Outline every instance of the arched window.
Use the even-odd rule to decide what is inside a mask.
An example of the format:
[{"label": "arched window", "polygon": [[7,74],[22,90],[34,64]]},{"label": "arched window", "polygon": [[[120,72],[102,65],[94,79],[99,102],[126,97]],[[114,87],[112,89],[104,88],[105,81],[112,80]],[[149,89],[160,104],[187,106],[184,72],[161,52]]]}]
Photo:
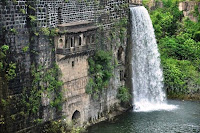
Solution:
[{"label": "arched window", "polygon": [[91,42],[92,43],[94,44],[95,42],[95,35],[92,35]]},{"label": "arched window", "polygon": [[79,120],[81,116],[80,112],[76,110],[73,114],[72,116],[72,120],[76,126],[77,125],[80,123],[80,120]]},{"label": "arched window", "polygon": [[117,56],[119,61],[121,61],[122,58],[123,48],[121,45],[118,50]]},{"label": "arched window", "polygon": [[81,46],[82,42],[82,40],[80,36],[79,38],[79,46]]},{"label": "arched window", "polygon": [[74,44],[73,39],[72,37],[71,39],[71,46],[72,48]]},{"label": "arched window", "polygon": [[58,47],[61,48],[63,48],[63,39],[61,38],[60,37]]},{"label": "arched window", "polygon": [[59,43],[63,43],[63,39],[59,39]]}]

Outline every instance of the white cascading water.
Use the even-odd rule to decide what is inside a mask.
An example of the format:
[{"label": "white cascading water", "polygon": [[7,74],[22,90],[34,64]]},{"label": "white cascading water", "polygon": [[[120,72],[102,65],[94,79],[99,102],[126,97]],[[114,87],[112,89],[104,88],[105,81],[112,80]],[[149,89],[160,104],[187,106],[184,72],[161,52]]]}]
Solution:
[{"label": "white cascading water", "polygon": [[136,6],[138,7],[130,7],[132,20],[132,27],[131,31],[132,35],[131,34],[132,40],[132,74],[133,96],[134,111],[143,111],[166,110],[171,110],[177,107],[173,105],[168,105],[166,99],[166,95],[164,91],[163,90],[163,74],[162,70],[160,66],[160,54],[159,54],[152,23],[149,15],[148,12],[145,7],[141,6]]}]

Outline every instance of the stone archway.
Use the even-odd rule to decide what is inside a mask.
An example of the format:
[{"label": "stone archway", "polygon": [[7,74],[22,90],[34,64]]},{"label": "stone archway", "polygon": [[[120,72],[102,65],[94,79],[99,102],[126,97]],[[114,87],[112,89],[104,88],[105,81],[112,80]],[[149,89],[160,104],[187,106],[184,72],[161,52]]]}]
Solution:
[{"label": "stone archway", "polygon": [[80,123],[81,119],[81,115],[79,111],[77,110],[73,113],[72,118],[72,120],[74,124],[75,125],[79,125],[81,122]]}]

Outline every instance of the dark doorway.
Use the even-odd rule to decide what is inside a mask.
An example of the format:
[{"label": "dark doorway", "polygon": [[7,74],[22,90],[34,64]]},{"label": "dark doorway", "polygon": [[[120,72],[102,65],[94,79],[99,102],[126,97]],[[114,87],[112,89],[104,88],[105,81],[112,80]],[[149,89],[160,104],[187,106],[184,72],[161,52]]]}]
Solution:
[{"label": "dark doorway", "polygon": [[80,116],[81,118],[80,112],[76,110],[73,114],[72,116],[72,120],[75,126],[76,125],[80,123]]},{"label": "dark doorway", "polygon": [[119,61],[121,61],[122,58],[123,48],[121,45],[118,50],[118,52],[117,56]]}]

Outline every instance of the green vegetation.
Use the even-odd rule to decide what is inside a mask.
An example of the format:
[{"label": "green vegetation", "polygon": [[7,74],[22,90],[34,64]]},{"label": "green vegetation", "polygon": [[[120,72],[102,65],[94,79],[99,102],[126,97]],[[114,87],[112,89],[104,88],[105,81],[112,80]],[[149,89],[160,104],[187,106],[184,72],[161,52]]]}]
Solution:
[{"label": "green vegetation", "polygon": [[64,123],[63,124],[61,120],[57,120],[55,121],[51,121],[46,124],[42,127],[41,131],[45,133],[64,133],[66,130],[66,125]]},{"label": "green vegetation", "polygon": [[22,14],[26,14],[26,13],[25,9],[20,9],[20,11]]},{"label": "green vegetation", "polygon": [[40,66],[36,69],[34,65],[32,65],[32,69],[31,73],[33,78],[31,91],[28,88],[24,88],[23,93],[28,95],[23,95],[23,103],[26,111],[31,113],[34,114],[38,112],[41,105],[41,101],[42,97],[44,97],[50,99],[50,103],[51,107],[56,107],[59,111],[61,108],[62,98],[62,94],[61,90],[62,82],[58,80],[59,70],[57,65],[55,65],[50,69],[46,70],[41,66]]},{"label": "green vegetation", "polygon": [[16,67],[16,64],[12,62],[10,62],[7,56],[9,53],[9,46],[7,45],[2,45],[0,48],[0,74],[3,79],[5,79],[5,81],[8,81],[13,79],[16,75],[15,71]]},{"label": "green vegetation", "polygon": [[[113,45],[118,46],[123,45],[126,40],[125,41],[126,37],[127,29],[127,25],[128,21],[126,17],[125,17],[123,18],[122,18],[118,21],[114,23],[114,25],[110,31],[110,36],[108,38],[109,42],[110,40],[110,45]],[[119,38],[120,39],[120,43],[115,41]]]},{"label": "green vegetation", "polygon": [[[178,3],[176,0],[170,1],[172,0],[163,0],[164,8],[158,8],[154,11],[150,11],[151,17],[155,30],[156,37],[158,42],[159,49],[161,54],[161,58],[164,74],[165,83],[165,87],[170,97],[178,97],[182,95],[199,92],[200,88],[200,22],[193,22],[187,18],[183,18],[183,13],[178,10]],[[199,17],[199,13],[195,12],[196,16]]]},{"label": "green vegetation", "polygon": [[10,32],[14,34],[17,34],[17,30],[14,28],[9,30],[11,31]]},{"label": "green vegetation", "polygon": [[[10,49],[8,45],[1,45],[0,43],[0,93],[0,107],[2,112],[1,113],[0,120],[1,118],[0,126],[3,125],[5,125],[6,117],[7,107],[9,107],[10,100],[7,96],[8,90],[8,83],[16,77],[16,64],[11,61],[9,57],[10,55]],[[4,133],[5,129],[4,126],[2,126],[2,130]],[[13,118],[12,116],[9,117]]]},{"label": "green vegetation", "polygon": [[[16,96],[11,95],[13,90],[8,88],[7,84],[13,80],[16,76],[15,72],[18,65],[12,62],[12,56],[9,49],[9,45],[3,45],[1,42],[0,47],[0,81],[2,78],[1,85],[4,88],[1,90],[2,94],[0,94],[0,106],[4,113],[1,117],[5,118],[5,125],[8,125],[17,121],[21,120],[25,121],[29,120],[29,124],[35,124],[43,122],[41,111],[44,105],[41,104],[43,99],[50,102],[44,106],[49,106],[49,109],[55,110],[59,117],[62,106],[63,99],[61,90],[62,82],[58,80],[58,76],[60,75],[59,70],[57,65],[52,64],[50,68],[46,68],[45,66],[35,65],[37,64],[32,63],[31,71],[30,86],[24,84],[22,88],[21,87],[22,92]],[[53,45],[53,37],[58,33],[58,29],[54,28],[51,29],[47,28],[36,28],[36,17],[34,14],[35,9],[29,5],[28,8],[32,11],[31,15],[27,15],[29,20],[27,24],[29,27],[30,38],[30,42],[25,46],[22,49],[23,52],[31,52],[36,55],[36,52],[33,53],[33,50],[31,50],[31,45],[35,43],[35,37],[41,34],[49,37],[49,43]],[[11,34],[17,34],[17,29],[13,28],[9,30],[1,31],[3,34],[3,32]],[[25,9],[20,9],[20,12],[24,14]],[[5,42],[3,39],[0,41]]]},{"label": "green vegetation", "polygon": [[128,102],[130,100],[131,96],[129,88],[124,87],[126,86],[121,86],[118,90],[118,94],[117,95],[118,99],[119,99],[123,102]]},{"label": "green vegetation", "polygon": [[109,52],[104,51],[100,50],[101,51],[97,51],[94,56],[93,56],[88,59],[89,65],[89,72],[91,79],[90,77],[89,82],[86,89],[86,93],[91,94],[93,95],[95,99],[97,99],[102,91],[108,87],[109,81],[113,74],[112,56],[113,55]]}]

